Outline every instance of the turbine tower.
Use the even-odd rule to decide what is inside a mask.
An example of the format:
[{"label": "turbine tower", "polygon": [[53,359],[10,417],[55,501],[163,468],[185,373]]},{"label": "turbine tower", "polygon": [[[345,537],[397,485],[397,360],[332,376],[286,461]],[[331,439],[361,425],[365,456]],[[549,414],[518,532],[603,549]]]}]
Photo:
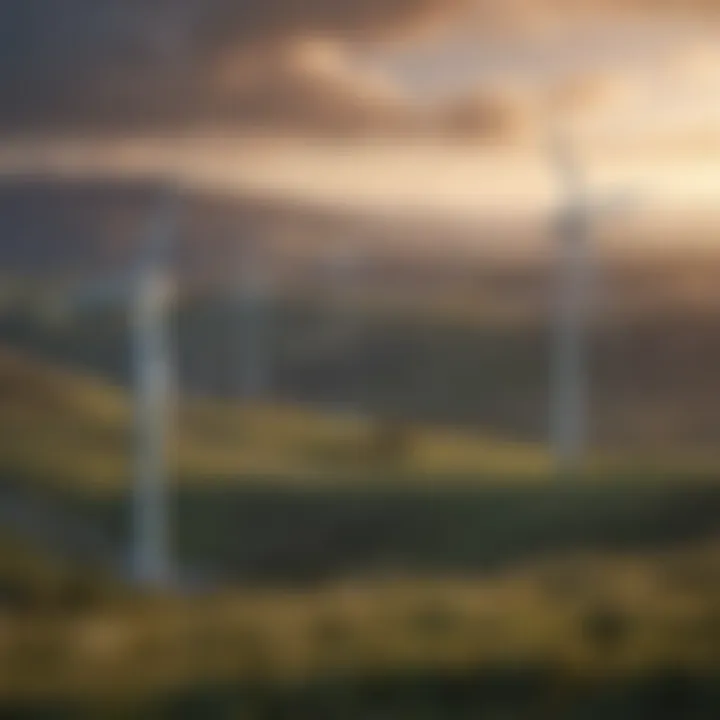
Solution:
[{"label": "turbine tower", "polygon": [[148,237],[137,268],[130,311],[132,331],[134,388],[134,480],[132,510],[133,534],[132,571],[136,581],[145,587],[165,587],[172,579],[169,542],[167,483],[168,479],[167,447],[169,436],[172,384],[172,364],[167,325],[167,316],[172,294],[169,251],[177,230],[179,201],[173,192],[166,197],[151,225]]},{"label": "turbine tower", "polygon": [[585,455],[587,442],[588,382],[586,335],[590,278],[590,219],[585,183],[576,157],[567,143],[557,139],[553,148],[553,162],[566,197],[566,203],[560,215],[558,224],[559,254],[559,266],[556,325],[551,368],[551,443],[559,470],[564,473],[579,470]]},{"label": "turbine tower", "polygon": [[587,453],[589,428],[589,386],[590,382],[588,340],[588,328],[594,282],[591,241],[593,222],[598,215],[619,214],[631,207],[635,200],[626,193],[616,194],[593,202],[589,194],[578,156],[566,138],[555,136],[552,148],[552,163],[566,199],[558,222],[559,264],[555,335],[551,363],[551,400],[550,415],[551,443],[558,469],[563,475],[581,471]]}]

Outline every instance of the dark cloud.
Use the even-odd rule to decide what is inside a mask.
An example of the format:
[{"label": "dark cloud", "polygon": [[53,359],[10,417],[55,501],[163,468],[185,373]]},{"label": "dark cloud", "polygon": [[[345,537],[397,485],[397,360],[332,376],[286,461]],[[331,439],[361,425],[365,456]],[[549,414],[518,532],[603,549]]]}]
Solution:
[{"label": "dark cloud", "polygon": [[[528,13],[560,15],[580,11],[639,9],[644,12],[713,10],[718,4],[710,0],[453,0],[0,0],[0,125],[21,128],[143,126],[213,121],[338,129],[363,129],[411,126],[414,122],[408,109],[359,74],[346,73],[330,76],[299,64],[286,52],[305,37],[326,37],[340,41],[391,40],[451,18],[470,5],[478,7],[479,18],[490,27],[498,16],[521,17]],[[508,122],[509,113],[495,104],[473,100],[448,111],[447,124],[475,132]],[[248,82],[234,88],[222,80],[234,73]]]},{"label": "dark cloud", "polygon": [[[39,124],[172,121],[200,119],[230,106],[238,116],[244,103],[258,112],[263,103],[273,105],[270,97],[243,100],[221,95],[211,79],[228,56],[239,58],[245,49],[254,48],[267,62],[289,42],[307,35],[324,35],[340,38],[387,38],[444,16],[466,0],[62,0],[0,0],[0,119],[6,123]],[[312,91],[303,103],[316,102],[318,88],[302,76],[300,85]],[[289,90],[289,73],[271,82]],[[343,92],[333,86],[333,94],[352,100],[353,89]]]},{"label": "dark cloud", "polygon": [[469,0],[361,0],[277,0],[241,2],[230,0],[212,0],[206,3],[199,19],[199,33],[212,48],[260,38],[281,37],[308,31],[356,38],[379,37],[391,37],[398,32],[439,20],[470,4]]}]

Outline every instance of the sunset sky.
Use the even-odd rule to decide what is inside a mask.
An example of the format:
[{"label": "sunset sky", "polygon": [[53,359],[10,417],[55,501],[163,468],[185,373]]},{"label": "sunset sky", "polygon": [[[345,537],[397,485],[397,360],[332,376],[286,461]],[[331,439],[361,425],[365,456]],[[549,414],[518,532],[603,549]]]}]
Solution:
[{"label": "sunset sky", "polygon": [[0,147],[0,169],[7,172],[32,169],[66,173],[103,172],[143,175],[166,171],[189,184],[238,192],[254,190],[332,205],[386,212],[426,212],[459,218],[544,213],[556,197],[546,151],[549,128],[561,128],[586,160],[588,177],[598,191],[630,188],[642,197],[647,217],[660,210],[698,212],[709,219],[720,205],[720,31],[713,2],[522,0],[287,0],[66,0],[0,0],[0,121],[8,139]]}]

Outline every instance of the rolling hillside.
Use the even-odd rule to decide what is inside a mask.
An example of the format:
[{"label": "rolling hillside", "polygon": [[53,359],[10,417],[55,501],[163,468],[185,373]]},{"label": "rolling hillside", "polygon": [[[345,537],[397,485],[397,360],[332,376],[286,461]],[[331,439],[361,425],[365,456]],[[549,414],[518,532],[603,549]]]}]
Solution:
[{"label": "rolling hillside", "polygon": [[[383,467],[383,458],[374,458],[375,426],[359,418],[328,415],[289,406],[243,407],[239,404],[198,400],[180,403],[176,420],[177,436],[172,450],[177,478],[187,482],[237,481],[244,475],[307,476],[333,474],[366,474],[377,470],[407,473],[543,473],[548,469],[543,451],[530,445],[503,442],[476,435],[413,426],[412,443],[398,466]],[[0,473],[5,476],[15,475],[63,487],[77,487],[98,491],[123,488],[127,484],[131,451],[131,414],[127,395],[121,390],[99,380],[50,367],[21,354],[5,349],[0,352]]]},{"label": "rolling hillside", "polygon": [[[6,630],[0,639],[0,709],[17,718],[59,709],[105,718],[126,710],[138,717],[156,717],[162,711],[190,718],[241,711],[257,719],[303,713],[307,716],[363,718],[390,711],[398,717],[469,717],[479,708],[533,719],[541,711],[579,719],[614,705],[633,718],[636,708],[717,709],[717,518],[720,511],[720,485],[710,477],[613,475],[548,483],[538,449],[419,427],[401,470],[368,460],[369,429],[362,421],[286,407],[239,407],[201,400],[180,408],[174,522],[174,556],[179,565],[219,580],[213,592],[193,597],[170,594],[141,596],[61,558],[63,546],[39,542],[43,533],[0,531],[0,618]],[[65,528],[76,518],[91,518],[119,547],[127,547],[126,504],[129,409],[126,394],[105,382],[52,367],[5,348],[0,355],[0,523],[5,521],[13,488],[44,489],[65,514]],[[461,478],[446,469],[460,465]]]},{"label": "rolling hillside", "polygon": [[[397,426],[286,406],[245,406],[198,400],[179,405],[173,459],[175,539],[178,556],[186,566],[218,577],[260,581],[312,583],[322,579],[388,571],[432,573],[469,572],[473,574],[571,548],[603,549],[660,546],[711,535],[716,531],[720,487],[715,466],[665,466],[640,474],[636,457],[633,464],[599,458],[587,477],[554,482],[546,454],[538,447],[421,426]],[[45,366],[8,350],[1,358],[0,471],[8,501],[29,489],[89,523],[108,541],[110,555],[128,544],[131,445],[128,401],[123,392],[102,382]]]}]

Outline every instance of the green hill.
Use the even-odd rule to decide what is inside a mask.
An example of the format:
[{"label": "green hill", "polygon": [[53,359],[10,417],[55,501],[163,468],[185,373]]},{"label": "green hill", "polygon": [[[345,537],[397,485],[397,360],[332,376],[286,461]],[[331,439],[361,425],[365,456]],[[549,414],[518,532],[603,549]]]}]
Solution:
[{"label": "green hill", "polygon": [[[550,466],[543,450],[535,446],[501,441],[485,436],[421,426],[405,426],[337,414],[329,414],[295,406],[251,406],[211,401],[196,400],[178,402],[171,452],[177,478],[185,482],[239,480],[243,475],[308,476],[375,474],[379,471],[413,475],[454,473],[543,475]],[[3,476],[30,479],[61,486],[99,490],[119,488],[126,483],[131,471],[131,405],[125,391],[100,380],[45,365],[27,356],[6,349],[0,350],[0,472]]]},{"label": "green hill", "polygon": [[[541,449],[433,428],[410,428],[407,443],[389,426],[292,407],[242,407],[195,400],[178,406],[175,454],[176,477],[184,485],[174,503],[177,559],[187,566],[216,571],[226,584],[202,596],[139,596],[40,547],[2,531],[0,543],[0,710],[66,709],[70,715],[157,717],[191,701],[196,705],[182,717],[208,717],[218,713],[258,719],[282,716],[365,718],[391,712],[394,717],[475,717],[491,692],[510,717],[558,716],[557,707],[573,718],[615,697],[628,718],[634,711],[633,694],[664,686],[670,670],[689,683],[699,702],[714,708],[718,655],[718,485],[678,475],[665,482],[632,483],[619,476],[596,482],[546,483],[548,462]],[[79,492],[96,521],[106,530],[125,512],[124,499],[116,494],[130,478],[130,405],[124,392],[102,381],[50,367],[12,351],[0,352],[0,474]],[[472,476],[475,486],[439,483],[427,491],[420,480]],[[293,482],[303,478],[326,479],[335,485],[308,490]],[[387,454],[388,436],[401,451],[394,459]],[[454,713],[445,706],[448,696],[459,698]],[[411,479],[404,487],[384,480]],[[281,481],[258,485],[258,477]]]}]

